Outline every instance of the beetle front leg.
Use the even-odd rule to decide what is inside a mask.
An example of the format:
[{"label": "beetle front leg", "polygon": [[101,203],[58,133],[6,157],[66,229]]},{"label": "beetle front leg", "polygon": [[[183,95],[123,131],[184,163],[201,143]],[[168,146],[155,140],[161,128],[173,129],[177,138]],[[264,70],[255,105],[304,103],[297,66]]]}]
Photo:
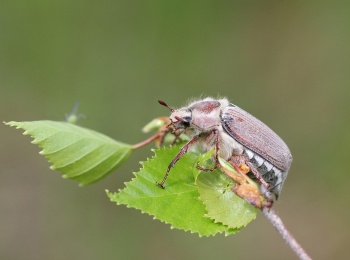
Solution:
[{"label": "beetle front leg", "polygon": [[182,156],[188,152],[189,148],[190,148],[200,139],[198,138],[200,137],[196,136],[192,138],[187,144],[182,147],[180,151],[176,156],[171,162],[168,167],[165,175],[161,183],[156,183],[157,185],[158,186],[164,189],[164,184],[169,174],[170,169],[171,169]]}]

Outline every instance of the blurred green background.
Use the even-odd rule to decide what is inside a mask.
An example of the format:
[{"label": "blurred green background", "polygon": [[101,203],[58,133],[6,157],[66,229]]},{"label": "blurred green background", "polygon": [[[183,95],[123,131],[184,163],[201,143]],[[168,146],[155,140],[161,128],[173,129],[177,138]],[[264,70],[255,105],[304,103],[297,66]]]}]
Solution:
[{"label": "blurred green background", "polygon": [[[0,16],[0,119],[21,121],[46,119],[64,120],[64,114],[71,111],[76,101],[80,102],[79,111],[88,117],[78,122],[83,126],[94,129],[124,142],[136,143],[148,137],[139,130],[154,117],[168,114],[167,110],[156,102],[160,98],[175,107],[183,106],[189,98],[204,96],[226,96],[233,102],[262,120],[278,133],[290,147],[294,161],[280,199],[274,207],[295,237],[315,259],[343,259],[348,256],[349,230],[349,139],[350,27],[349,2],[321,1],[97,1],[17,1],[1,1]],[[20,131],[1,125],[0,140],[0,259],[291,259],[296,258],[262,214],[238,234],[227,237],[220,235],[208,238],[200,238],[196,235],[177,230],[135,210],[110,203],[103,190],[115,191],[123,187],[123,183],[131,179],[140,166],[138,162],[152,155],[151,146],[136,151],[128,162],[107,178],[96,184],[81,189],[75,182],[62,179],[59,173],[48,170],[49,165],[39,153],[39,149],[30,143],[30,138],[22,136]]]}]

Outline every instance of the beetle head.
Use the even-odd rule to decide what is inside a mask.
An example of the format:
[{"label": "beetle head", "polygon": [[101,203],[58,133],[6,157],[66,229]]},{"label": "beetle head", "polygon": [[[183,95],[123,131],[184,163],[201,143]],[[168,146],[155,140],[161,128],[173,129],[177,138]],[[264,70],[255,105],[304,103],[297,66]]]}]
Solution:
[{"label": "beetle head", "polygon": [[170,119],[174,125],[176,129],[181,129],[185,130],[186,128],[190,127],[192,118],[192,114],[190,110],[188,109],[179,109],[181,110],[176,110],[170,115]]},{"label": "beetle head", "polygon": [[190,127],[192,118],[192,111],[188,108],[183,108],[176,110],[168,106],[164,101],[158,100],[158,102],[162,105],[166,107],[172,112],[170,116],[171,123],[177,131],[178,130],[184,130]]}]

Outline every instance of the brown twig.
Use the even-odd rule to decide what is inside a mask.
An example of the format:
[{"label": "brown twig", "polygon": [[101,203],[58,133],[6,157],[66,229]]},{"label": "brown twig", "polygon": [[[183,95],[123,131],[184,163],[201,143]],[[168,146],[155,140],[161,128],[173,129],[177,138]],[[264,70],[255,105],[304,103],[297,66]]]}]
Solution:
[{"label": "brown twig", "polygon": [[275,212],[272,208],[263,207],[262,210],[265,216],[280,234],[287,244],[295,253],[301,260],[310,260],[312,259],[305,251],[302,247],[295,239],[287,229],[283,223],[281,219]]},{"label": "brown twig", "polygon": [[134,150],[139,149],[139,148],[144,146],[152,142],[157,139],[161,136],[160,132],[157,132],[157,133],[153,135],[147,139],[143,141],[132,146],[131,149]]}]

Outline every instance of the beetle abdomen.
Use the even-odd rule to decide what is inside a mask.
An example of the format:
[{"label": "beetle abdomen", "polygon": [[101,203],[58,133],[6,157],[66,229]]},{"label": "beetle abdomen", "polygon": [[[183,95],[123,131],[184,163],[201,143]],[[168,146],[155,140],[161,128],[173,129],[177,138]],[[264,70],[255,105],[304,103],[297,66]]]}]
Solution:
[{"label": "beetle abdomen", "polygon": [[[260,156],[252,151],[248,149],[245,149],[244,154],[248,157],[250,162],[255,166],[260,175],[271,188],[270,191],[274,193],[276,195],[276,199],[278,197],[282,188],[283,183],[287,176],[288,172],[283,172],[271,164],[271,163],[264,159]],[[253,179],[257,179],[256,178],[252,172],[248,172],[248,176]]]}]

